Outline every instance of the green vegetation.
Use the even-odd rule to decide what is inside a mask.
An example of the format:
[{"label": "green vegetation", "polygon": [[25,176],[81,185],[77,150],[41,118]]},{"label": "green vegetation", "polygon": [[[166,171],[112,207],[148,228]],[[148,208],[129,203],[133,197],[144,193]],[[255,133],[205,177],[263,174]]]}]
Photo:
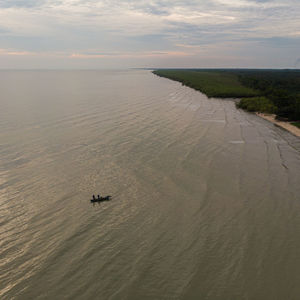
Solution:
[{"label": "green vegetation", "polygon": [[239,76],[240,82],[244,85],[258,90],[260,94],[270,99],[277,108],[277,117],[283,119],[294,121],[300,120],[300,70],[249,70],[247,71],[240,71],[236,74]]},{"label": "green vegetation", "polygon": [[241,84],[238,79],[234,74],[228,73],[217,72],[203,71],[177,70],[157,70],[153,72],[153,73],[159,76],[164,77],[181,82],[182,84],[190,87],[200,91],[204,93],[209,97],[230,98],[236,98],[257,96],[259,94],[251,88],[246,87]]},{"label": "green vegetation", "polygon": [[300,128],[300,122],[293,122],[292,124],[297,127]]},{"label": "green vegetation", "polygon": [[205,69],[181,70],[169,69],[167,70],[157,70],[152,72],[157,75],[181,82],[183,84],[205,93],[208,97],[231,98],[243,98],[237,106],[250,111],[256,111],[270,113],[276,113],[278,118],[291,121],[300,121],[300,70],[262,70],[240,69]]},{"label": "green vegetation", "polygon": [[277,112],[277,108],[268,98],[261,96],[263,97],[259,97],[245,98],[241,99],[240,102],[237,103],[237,107],[240,108],[244,109],[251,112],[259,112],[270,113],[272,114]]}]

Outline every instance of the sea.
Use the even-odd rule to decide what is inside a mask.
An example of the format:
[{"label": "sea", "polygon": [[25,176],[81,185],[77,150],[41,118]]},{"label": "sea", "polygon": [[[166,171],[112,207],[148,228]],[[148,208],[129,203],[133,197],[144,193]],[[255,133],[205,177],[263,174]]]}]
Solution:
[{"label": "sea", "polygon": [[[0,71],[0,299],[89,299],[168,300],[172,299],[227,300],[300,300],[300,139],[253,114],[237,109],[234,99],[209,99],[203,94],[174,81],[156,76],[148,70],[96,70],[66,71],[44,70]],[[90,203],[92,195],[112,195],[110,202]]]}]

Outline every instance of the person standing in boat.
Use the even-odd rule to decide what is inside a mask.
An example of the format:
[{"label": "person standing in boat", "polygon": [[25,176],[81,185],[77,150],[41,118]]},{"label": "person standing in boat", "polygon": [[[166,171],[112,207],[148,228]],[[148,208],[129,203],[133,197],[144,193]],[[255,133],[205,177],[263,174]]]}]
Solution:
[{"label": "person standing in boat", "polygon": [[93,200],[96,200],[95,195],[93,195]]},{"label": "person standing in boat", "polygon": [[100,195],[98,193],[97,198],[99,201],[100,199]]}]

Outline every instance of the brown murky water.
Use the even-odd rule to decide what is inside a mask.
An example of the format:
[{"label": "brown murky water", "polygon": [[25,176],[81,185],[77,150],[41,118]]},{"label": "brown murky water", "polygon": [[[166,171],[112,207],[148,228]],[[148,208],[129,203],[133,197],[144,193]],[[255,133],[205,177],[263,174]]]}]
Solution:
[{"label": "brown murky water", "polygon": [[[1,71],[0,79],[0,299],[7,299],[265,299],[300,299],[300,144],[299,139],[255,116],[236,109],[234,102],[207,98],[200,93],[167,79],[159,78],[146,71]],[[112,194],[112,201],[94,205],[89,202],[91,194]]]}]

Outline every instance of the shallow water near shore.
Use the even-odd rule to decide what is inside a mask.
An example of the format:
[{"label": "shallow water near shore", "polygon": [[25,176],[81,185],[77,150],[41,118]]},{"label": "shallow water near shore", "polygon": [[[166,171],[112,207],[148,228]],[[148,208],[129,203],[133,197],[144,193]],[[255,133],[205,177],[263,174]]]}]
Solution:
[{"label": "shallow water near shore", "polygon": [[[235,108],[234,101],[212,99],[177,82],[155,76],[150,71],[132,70],[128,71],[0,71],[0,299],[245,299],[300,299],[300,139],[256,116]],[[113,196],[111,201],[95,204],[90,203],[91,195],[99,193]]]}]

